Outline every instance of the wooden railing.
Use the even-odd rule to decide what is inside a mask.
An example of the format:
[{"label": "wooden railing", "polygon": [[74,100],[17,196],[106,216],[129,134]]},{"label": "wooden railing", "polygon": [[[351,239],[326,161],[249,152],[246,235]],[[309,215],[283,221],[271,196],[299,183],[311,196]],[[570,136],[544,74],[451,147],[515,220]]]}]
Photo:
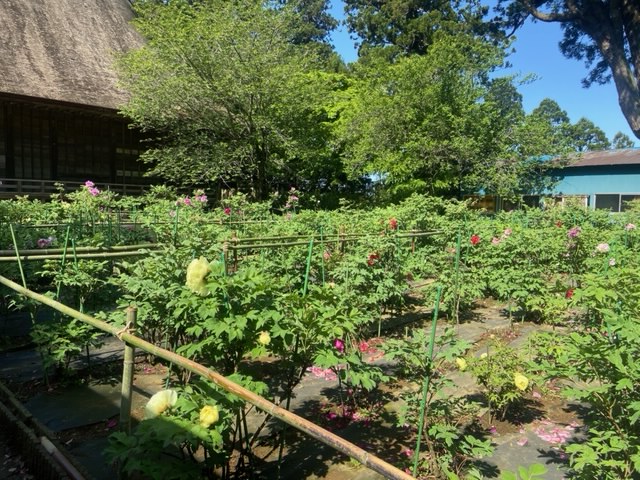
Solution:
[{"label": "wooden railing", "polygon": [[[61,186],[65,192],[75,191],[80,188],[85,182],[54,180],[47,180],[4,178],[0,178],[0,199],[6,199],[26,195],[35,198],[48,198],[52,193],[59,193]],[[139,184],[101,183],[96,181],[96,186],[101,190],[108,190],[119,194],[136,195],[142,194],[150,186]]]}]

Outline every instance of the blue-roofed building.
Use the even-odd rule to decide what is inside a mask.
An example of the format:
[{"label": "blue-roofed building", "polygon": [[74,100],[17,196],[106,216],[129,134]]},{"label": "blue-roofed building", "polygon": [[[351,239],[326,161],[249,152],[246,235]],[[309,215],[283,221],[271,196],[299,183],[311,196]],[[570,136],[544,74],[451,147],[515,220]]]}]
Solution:
[{"label": "blue-roofed building", "polygon": [[625,210],[625,202],[636,199],[640,199],[640,148],[629,149],[583,152],[578,160],[555,172],[560,180],[553,190],[551,195],[563,201],[569,198],[577,199],[590,208],[607,210],[618,212]]},{"label": "blue-roofed building", "polygon": [[[580,204],[593,209],[604,209],[614,212],[624,211],[629,200],[640,199],[640,148],[583,152],[564,167],[553,170],[549,173],[559,180],[555,187],[545,195],[534,194],[522,196],[522,204],[532,207],[541,205],[547,202]],[[474,200],[473,206],[490,211],[511,210],[519,206],[494,194],[477,194],[465,196]],[[553,161],[553,157],[544,157],[540,161]]]}]

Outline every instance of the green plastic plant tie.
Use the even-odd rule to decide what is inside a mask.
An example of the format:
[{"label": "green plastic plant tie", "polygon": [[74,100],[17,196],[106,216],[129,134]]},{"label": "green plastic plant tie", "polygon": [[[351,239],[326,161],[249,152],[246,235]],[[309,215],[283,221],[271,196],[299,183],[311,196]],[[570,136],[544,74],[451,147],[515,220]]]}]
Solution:
[{"label": "green plastic plant tie", "polygon": [[325,267],[324,262],[325,264],[324,255],[325,249],[324,245],[323,230],[323,226],[320,226],[320,236],[321,250],[321,267],[322,285],[324,288],[325,284]]},{"label": "green plastic plant tie", "polygon": [[74,269],[77,273],[78,269],[78,259],[77,255],[75,239],[71,239],[72,251],[74,265]]},{"label": "green plastic plant tie", "polygon": [[226,259],[225,252],[226,251],[222,250],[220,256],[220,260],[223,266],[223,270],[226,277],[227,276],[227,272]]},{"label": "green plastic plant tie", "polygon": [[309,243],[305,275],[303,288],[302,295],[306,296],[308,289],[308,284],[310,269],[313,246],[314,241],[312,237]]},{"label": "green plastic plant tie", "polygon": [[396,226],[396,228],[393,233],[394,235],[395,251],[396,261],[400,262],[401,258],[401,254],[399,246],[399,239],[398,235],[399,231],[399,222]]},{"label": "green plastic plant tie", "polygon": [[[421,440],[424,424],[424,419],[426,407],[426,403],[432,371],[431,370],[425,379],[423,387],[419,418],[418,433],[414,455],[414,461],[412,475],[416,478],[420,451]],[[430,365],[432,361],[436,330],[439,306],[443,286],[439,285],[436,291],[436,296],[429,343],[428,350],[428,356]]]},{"label": "green plastic plant tie", "polygon": [[458,320],[458,315],[459,293],[459,276],[461,253],[461,240],[462,236],[461,231],[458,231],[456,246],[455,258],[454,265],[454,274],[455,276],[454,281],[455,309],[456,323]]},{"label": "green plastic plant tie", "polygon": [[[69,238],[70,230],[70,226],[67,226],[64,243],[62,256],[61,263],[61,273],[63,273],[66,262],[66,258],[68,247]],[[55,299],[57,300],[59,299],[62,282],[58,282]]]},{"label": "green plastic plant tie", "polygon": [[11,234],[17,261],[19,268],[20,273],[22,282],[24,288],[27,288],[25,275],[24,272],[20,256],[16,238],[13,226],[13,224],[10,224],[10,230]]},{"label": "green plastic plant tie", "polygon": [[174,247],[177,246],[177,235],[178,231],[179,215],[179,209],[178,205],[176,205],[175,214],[174,226],[173,231],[173,235]]},{"label": "green plastic plant tie", "polygon": [[107,245],[110,246],[113,244],[112,239],[112,223],[111,214],[109,211],[108,216],[107,233],[108,233],[107,237],[108,241]]}]

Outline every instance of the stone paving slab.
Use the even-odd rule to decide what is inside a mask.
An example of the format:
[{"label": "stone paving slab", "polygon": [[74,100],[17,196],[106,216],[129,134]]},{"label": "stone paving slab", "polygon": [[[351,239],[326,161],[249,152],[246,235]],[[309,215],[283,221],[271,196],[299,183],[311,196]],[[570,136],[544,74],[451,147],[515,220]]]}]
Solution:
[{"label": "stone paving slab", "polygon": [[69,429],[105,421],[110,418],[119,414],[119,408],[121,391],[119,383],[109,384],[93,384],[73,386],[60,391],[49,392],[38,395],[27,401],[24,406],[42,423],[53,431],[58,432]]}]

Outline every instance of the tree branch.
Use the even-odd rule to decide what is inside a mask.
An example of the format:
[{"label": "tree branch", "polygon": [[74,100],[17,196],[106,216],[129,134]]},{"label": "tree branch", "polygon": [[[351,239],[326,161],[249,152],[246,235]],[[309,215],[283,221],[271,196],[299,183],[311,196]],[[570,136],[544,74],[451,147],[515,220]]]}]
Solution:
[{"label": "tree branch", "polygon": [[[577,8],[573,0],[567,0],[567,7],[568,9],[562,12],[549,12],[551,13],[544,12],[538,9],[538,6],[546,3],[542,1],[530,0],[525,0],[524,5],[528,12],[536,19],[545,22],[565,22],[577,20],[580,16]],[[539,5],[535,4],[539,2]]]}]

